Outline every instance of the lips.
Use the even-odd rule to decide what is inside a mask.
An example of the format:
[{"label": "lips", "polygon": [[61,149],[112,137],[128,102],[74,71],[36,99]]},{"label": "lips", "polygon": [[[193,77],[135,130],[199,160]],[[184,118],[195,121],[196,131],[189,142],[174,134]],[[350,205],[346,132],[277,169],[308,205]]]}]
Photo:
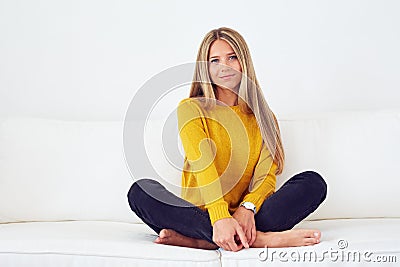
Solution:
[{"label": "lips", "polygon": [[226,75],[219,77],[222,79],[228,79],[234,76],[234,74],[229,74],[231,75]]}]

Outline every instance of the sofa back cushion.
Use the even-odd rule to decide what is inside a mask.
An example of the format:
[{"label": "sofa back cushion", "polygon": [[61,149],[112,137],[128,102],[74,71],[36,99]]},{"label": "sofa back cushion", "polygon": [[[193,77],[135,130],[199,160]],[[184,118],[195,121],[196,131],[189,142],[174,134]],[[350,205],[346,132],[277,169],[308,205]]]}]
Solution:
[{"label": "sofa back cushion", "polygon": [[398,195],[400,168],[398,152],[400,149],[400,111],[381,110],[383,111],[359,111],[306,116],[287,117],[279,121],[286,153],[286,169],[278,179],[278,187],[289,177],[298,172],[309,169],[318,171],[325,179],[328,185],[328,195],[326,200],[315,213],[307,219],[382,217],[400,217],[400,199]]},{"label": "sofa back cushion", "polygon": [[31,118],[9,118],[0,120],[0,222],[38,221],[77,220],[106,220],[136,222],[140,221],[130,210],[126,196],[132,181],[125,164],[122,146],[122,135],[123,123],[112,121],[67,121]]},{"label": "sofa back cushion", "polygon": [[[67,121],[32,118],[0,118],[0,222],[78,220],[105,220],[135,222],[141,222],[131,211],[127,202],[126,194],[133,180],[125,163],[123,152],[123,122],[109,121]],[[397,153],[400,149],[400,111],[366,111],[302,116],[278,116],[286,155],[286,163],[284,172],[278,176],[278,187],[294,174],[306,170],[314,170],[320,173],[328,183],[328,196],[322,206],[307,219],[315,219],[377,217],[400,217],[398,192],[400,167]],[[179,190],[169,185],[180,185],[181,173],[164,156],[162,142],[163,121],[155,119],[147,124],[145,145],[147,154],[166,187],[179,194]],[[177,135],[177,130],[169,134]]]}]

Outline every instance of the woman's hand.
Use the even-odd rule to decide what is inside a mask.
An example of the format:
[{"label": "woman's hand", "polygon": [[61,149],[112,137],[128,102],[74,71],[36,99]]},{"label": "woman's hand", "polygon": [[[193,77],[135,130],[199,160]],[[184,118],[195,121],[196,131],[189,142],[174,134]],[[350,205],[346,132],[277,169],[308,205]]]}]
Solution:
[{"label": "woman's hand", "polygon": [[[214,223],[213,228],[213,240],[217,245],[225,250],[229,251],[233,251],[235,252],[240,250],[244,247],[249,248],[249,245],[246,238],[245,234],[242,229],[238,222],[233,218],[226,218],[218,220]],[[234,241],[238,237],[240,243],[238,244]]]},{"label": "woman's hand", "polygon": [[246,236],[249,245],[251,246],[254,242],[256,239],[256,229],[254,216],[254,212],[245,208],[241,205],[235,212],[232,217],[238,222]]}]

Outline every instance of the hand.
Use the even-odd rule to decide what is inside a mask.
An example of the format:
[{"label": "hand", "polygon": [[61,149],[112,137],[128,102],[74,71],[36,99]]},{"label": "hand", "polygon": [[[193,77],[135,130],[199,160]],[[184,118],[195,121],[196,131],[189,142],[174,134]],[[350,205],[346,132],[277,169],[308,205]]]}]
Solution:
[{"label": "hand", "polygon": [[238,222],[246,236],[247,239],[250,246],[253,244],[256,239],[256,229],[254,216],[254,212],[245,208],[241,205],[235,212],[232,217]]},{"label": "hand", "polygon": [[[249,244],[248,243],[245,235],[241,227],[237,221],[233,218],[225,218],[216,221],[213,226],[213,240],[217,245],[225,250],[230,251],[235,251],[235,252],[240,250],[244,247],[249,248]],[[234,239],[238,237],[239,244],[236,243]]]}]

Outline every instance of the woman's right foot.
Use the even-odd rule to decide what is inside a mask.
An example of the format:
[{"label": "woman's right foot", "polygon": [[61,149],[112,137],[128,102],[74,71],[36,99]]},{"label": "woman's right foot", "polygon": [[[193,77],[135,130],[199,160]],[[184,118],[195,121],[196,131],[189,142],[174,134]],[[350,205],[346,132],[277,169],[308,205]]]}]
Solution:
[{"label": "woman's right foot", "polygon": [[214,244],[207,242],[209,241],[199,239],[191,238],[183,235],[171,229],[162,229],[159,235],[154,242],[160,244],[161,244],[186,247],[204,249],[210,250],[214,250],[218,248],[219,247]]},{"label": "woman's right foot", "polygon": [[320,230],[296,229],[292,229],[294,230],[290,230],[279,232],[263,232],[257,231],[256,241],[253,243],[251,247],[258,248],[262,248],[267,247],[271,248],[288,247],[307,246],[317,244],[320,242],[321,234]]}]

